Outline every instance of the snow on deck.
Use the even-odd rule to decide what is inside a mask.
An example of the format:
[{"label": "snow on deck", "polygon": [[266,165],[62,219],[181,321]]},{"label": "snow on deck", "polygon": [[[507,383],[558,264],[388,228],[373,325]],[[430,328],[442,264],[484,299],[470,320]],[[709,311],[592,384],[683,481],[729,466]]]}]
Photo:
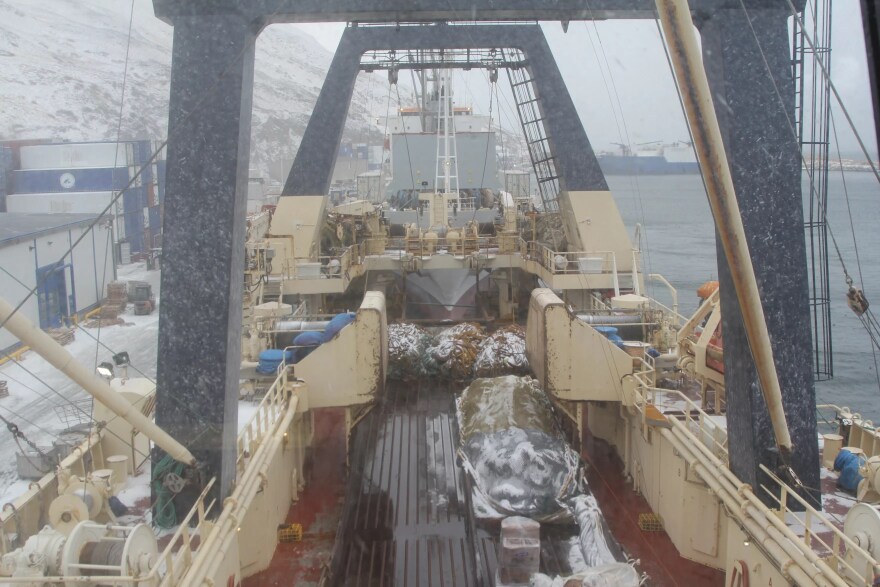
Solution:
[{"label": "snow on deck", "polygon": [[[11,360],[0,366],[0,379],[8,381],[9,397],[0,399],[0,414],[18,426],[27,438],[42,446],[50,447],[57,434],[67,427],[56,412],[55,408],[90,399],[89,395],[65,375],[57,370],[34,352],[28,352],[23,355],[20,366]],[[91,369],[98,363],[112,360],[113,353],[127,351],[130,356],[129,376],[155,379],[159,314],[157,310],[146,316],[134,316],[133,305],[129,303],[128,310],[119,316],[126,322],[122,325],[74,329],[75,340],[64,347],[78,361]],[[14,456],[19,451],[13,437],[7,430],[0,429],[0,454],[7,455],[0,463],[0,503],[7,503],[25,491],[29,482],[18,480]],[[150,283],[158,300],[160,275],[159,271],[146,271],[144,263],[136,263],[117,268],[118,281],[144,281]],[[16,305],[21,299],[7,300]]]},{"label": "snow on deck", "polygon": [[[23,354],[20,366],[11,361],[0,366],[0,380],[8,381],[9,397],[0,398],[0,415],[15,423],[28,438],[40,446],[49,448],[59,432],[67,427],[54,408],[91,400],[90,396],[71,380],[33,352]],[[158,309],[148,316],[134,316],[133,304],[129,304],[126,312],[120,315],[125,324],[95,328],[75,328],[75,341],[65,346],[75,359],[92,370],[97,363],[112,362],[112,354],[123,351],[128,352],[130,357],[129,377],[146,377],[155,382],[156,373],[159,313]],[[0,505],[10,502],[26,491],[32,480],[19,480],[16,470],[15,455],[19,450],[12,435],[0,423],[0,454],[7,456],[0,460]],[[159,306],[160,271],[147,271],[143,262],[117,267],[117,281],[141,281],[150,283]],[[242,429],[259,408],[259,402],[243,401],[239,403],[238,432]],[[17,304],[21,300],[15,299],[9,303]],[[148,490],[146,478],[142,484]],[[84,409],[90,413],[87,402]],[[33,375],[28,374],[24,369],[31,371]]]}]

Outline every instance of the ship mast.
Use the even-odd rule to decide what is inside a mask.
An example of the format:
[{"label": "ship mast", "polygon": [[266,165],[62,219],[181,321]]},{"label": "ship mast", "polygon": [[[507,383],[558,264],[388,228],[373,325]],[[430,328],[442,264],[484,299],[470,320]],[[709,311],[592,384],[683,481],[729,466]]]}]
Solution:
[{"label": "ship mast", "polygon": [[767,326],[726,154],[724,149],[719,125],[694,32],[695,30],[687,0],[656,0],[658,16],[669,51],[677,84],[683,100],[687,120],[691,130],[698,159],[716,226],[731,272],[742,314],[747,337],[757,371],[763,396],[768,408],[776,443],[783,461],[787,464],[793,448],[783,407],[781,391]]},{"label": "ship mast", "polygon": [[458,168],[452,88],[452,69],[445,68],[439,70],[438,89],[437,87],[438,97],[437,140],[437,164],[435,184],[435,192],[446,194],[458,194]]}]

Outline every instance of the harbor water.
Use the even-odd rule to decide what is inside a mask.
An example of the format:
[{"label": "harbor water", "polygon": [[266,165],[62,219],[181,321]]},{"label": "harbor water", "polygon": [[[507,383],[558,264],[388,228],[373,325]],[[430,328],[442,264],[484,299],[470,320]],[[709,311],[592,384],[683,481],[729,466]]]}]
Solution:
[{"label": "harbor water", "polygon": [[[696,289],[705,281],[718,278],[714,228],[706,195],[699,175],[677,175],[673,176],[609,176],[608,180],[626,224],[632,230],[640,222],[644,265],[646,273],[660,273],[678,289],[680,313],[689,316],[697,307]],[[875,422],[880,421],[880,390],[871,341],[860,321],[846,304],[847,287],[840,260],[829,237],[829,269],[834,379],[817,383],[817,403],[849,406]],[[880,267],[877,262],[880,245],[880,186],[872,173],[848,173],[844,179],[838,171],[829,175],[828,224],[837,242],[846,267],[856,284],[860,284],[869,302],[880,304]],[[646,284],[651,295],[665,301],[670,299],[664,285]],[[809,194],[806,182],[803,193]]]}]

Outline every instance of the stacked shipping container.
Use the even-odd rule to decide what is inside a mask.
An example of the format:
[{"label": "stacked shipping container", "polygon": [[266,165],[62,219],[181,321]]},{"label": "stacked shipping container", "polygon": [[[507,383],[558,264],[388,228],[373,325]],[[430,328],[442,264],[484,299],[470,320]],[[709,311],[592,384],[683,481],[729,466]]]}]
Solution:
[{"label": "stacked shipping container", "polygon": [[124,262],[133,255],[148,256],[152,250],[161,247],[161,230],[163,213],[165,162],[162,155],[138,173],[152,155],[154,146],[149,140],[120,142],[60,143],[33,144],[29,145],[11,144],[12,162],[6,208],[9,212],[52,213],[82,213],[99,214],[105,210],[119,191],[126,190],[111,208],[118,259]]}]

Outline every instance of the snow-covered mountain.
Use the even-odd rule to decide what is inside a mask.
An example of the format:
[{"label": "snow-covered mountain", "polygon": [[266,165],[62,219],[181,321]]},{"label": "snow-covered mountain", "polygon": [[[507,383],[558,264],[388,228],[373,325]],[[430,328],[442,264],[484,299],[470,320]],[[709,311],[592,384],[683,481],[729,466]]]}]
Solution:
[{"label": "snow-covered mountain", "polygon": [[[124,0],[0,0],[0,140],[39,138],[71,140],[116,140],[124,75],[131,2]],[[313,37],[297,27],[275,25],[265,30],[257,41],[251,157],[251,166],[280,181],[294,156],[332,57]],[[120,138],[163,139],[166,135],[172,38],[172,27],[154,17],[151,0],[135,0]],[[364,140],[371,127],[369,120],[384,108],[389,86],[382,76],[361,74],[350,109],[347,139]]]}]

